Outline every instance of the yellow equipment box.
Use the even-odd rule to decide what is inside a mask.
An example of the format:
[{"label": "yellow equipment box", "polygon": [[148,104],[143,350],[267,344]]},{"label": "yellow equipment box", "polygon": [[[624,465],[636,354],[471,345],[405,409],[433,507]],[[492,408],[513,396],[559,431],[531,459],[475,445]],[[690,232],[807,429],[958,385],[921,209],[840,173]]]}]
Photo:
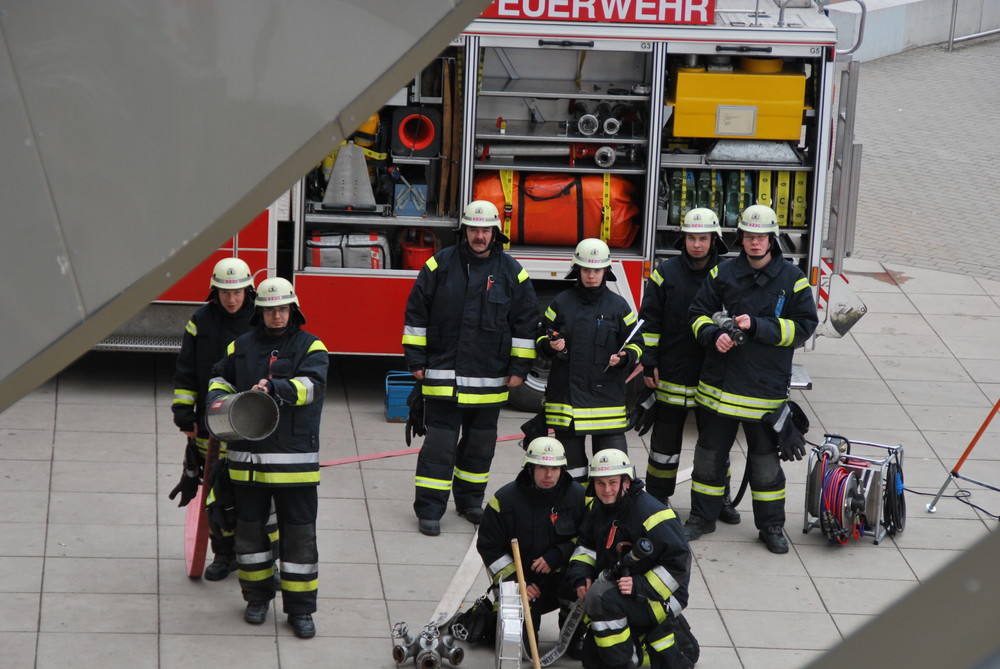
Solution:
[{"label": "yellow equipment box", "polygon": [[772,61],[770,67],[774,72],[749,72],[746,68],[760,69],[760,65],[743,58],[742,67],[733,71],[712,72],[701,69],[678,68],[675,74],[673,130],[674,137],[731,137],[778,140],[800,140],[806,76],[801,72],[781,65],[779,61]]}]

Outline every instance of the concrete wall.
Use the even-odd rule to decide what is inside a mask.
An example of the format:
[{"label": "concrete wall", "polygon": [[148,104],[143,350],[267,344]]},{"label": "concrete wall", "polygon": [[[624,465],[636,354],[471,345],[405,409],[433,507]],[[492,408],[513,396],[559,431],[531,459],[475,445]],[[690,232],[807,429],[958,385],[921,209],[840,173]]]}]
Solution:
[{"label": "concrete wall", "polygon": [[[862,61],[872,60],[914,48],[948,41],[952,14],[953,0],[865,0],[867,11],[863,42],[852,58]],[[958,0],[955,38],[1000,28],[1000,3],[995,0]],[[838,29],[840,49],[850,48],[856,42],[862,10],[856,1],[844,0],[828,5],[829,16]]]}]

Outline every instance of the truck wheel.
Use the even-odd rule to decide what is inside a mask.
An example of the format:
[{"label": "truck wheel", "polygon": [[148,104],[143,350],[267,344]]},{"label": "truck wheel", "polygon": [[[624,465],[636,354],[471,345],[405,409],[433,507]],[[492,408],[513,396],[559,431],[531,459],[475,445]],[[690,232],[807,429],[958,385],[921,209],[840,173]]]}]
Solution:
[{"label": "truck wheel", "polygon": [[539,357],[521,385],[509,389],[508,404],[514,409],[530,413],[539,413],[543,411],[544,395],[550,366],[550,362]]}]

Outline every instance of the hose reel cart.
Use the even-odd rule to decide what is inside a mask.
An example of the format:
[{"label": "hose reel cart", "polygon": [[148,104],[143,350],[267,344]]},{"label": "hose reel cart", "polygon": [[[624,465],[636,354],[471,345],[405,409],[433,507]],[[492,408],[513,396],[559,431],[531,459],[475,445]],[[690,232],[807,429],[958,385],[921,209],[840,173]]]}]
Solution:
[{"label": "hose reel cart", "polygon": [[[866,534],[872,535],[875,546],[885,537],[903,531],[905,520],[905,506],[902,464],[904,447],[849,440],[841,435],[826,434],[823,444],[813,447],[808,457],[803,534],[818,526],[829,541],[844,545],[850,538],[859,539]],[[852,452],[852,447],[867,447],[884,453],[883,458],[865,456]]]}]

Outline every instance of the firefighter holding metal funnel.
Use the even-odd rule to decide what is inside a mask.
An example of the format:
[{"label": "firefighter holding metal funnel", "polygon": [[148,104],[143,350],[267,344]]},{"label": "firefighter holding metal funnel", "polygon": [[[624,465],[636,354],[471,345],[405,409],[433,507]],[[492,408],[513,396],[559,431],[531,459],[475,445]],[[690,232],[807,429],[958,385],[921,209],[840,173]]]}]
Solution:
[{"label": "firefighter holding metal funnel", "polygon": [[273,502],[281,535],[280,556],[280,578],[283,607],[296,637],[311,638],[316,632],[311,613],[316,611],[318,584],[318,557],[316,533],[319,475],[319,427],[327,380],[328,352],[322,341],[302,328],[305,322],[292,284],[283,278],[264,279],[258,287],[253,320],[255,328],[228,345],[226,356],[213,367],[215,375],[209,386],[209,400],[248,390],[266,393],[279,405],[278,427],[267,437],[257,441],[234,441],[229,444],[228,474],[233,486],[237,516],[236,529],[236,550],[239,580],[246,605],[244,619],[250,624],[264,624],[275,590],[275,563],[265,525]]}]

